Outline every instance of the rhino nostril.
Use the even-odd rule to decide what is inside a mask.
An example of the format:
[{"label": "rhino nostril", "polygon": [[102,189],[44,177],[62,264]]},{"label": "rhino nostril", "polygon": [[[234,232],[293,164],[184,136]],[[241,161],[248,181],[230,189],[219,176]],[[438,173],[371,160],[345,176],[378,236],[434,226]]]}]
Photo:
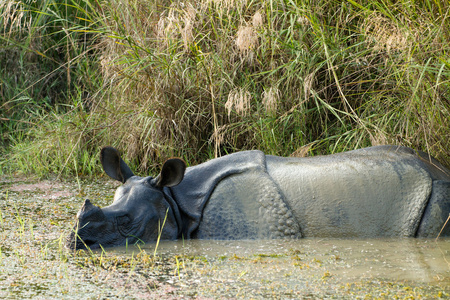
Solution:
[{"label": "rhino nostril", "polygon": [[96,243],[97,242],[89,239],[86,239],[82,241],[88,246],[90,246]]}]

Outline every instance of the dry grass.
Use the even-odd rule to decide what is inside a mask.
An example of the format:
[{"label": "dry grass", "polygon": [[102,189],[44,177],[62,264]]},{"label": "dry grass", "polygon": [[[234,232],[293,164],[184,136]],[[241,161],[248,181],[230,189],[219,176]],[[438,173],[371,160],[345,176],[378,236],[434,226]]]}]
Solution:
[{"label": "dry grass", "polygon": [[278,104],[281,94],[281,93],[278,89],[274,87],[270,87],[268,90],[264,90],[261,96],[262,96],[262,103],[266,112],[270,115],[276,115],[278,108]]},{"label": "dry grass", "polygon": [[31,20],[24,20],[24,8],[22,3],[8,0],[0,3],[0,11],[2,12],[0,17],[3,21],[3,27],[8,37],[9,37],[13,34],[17,34],[17,32],[25,32],[31,28]]},{"label": "dry grass", "polygon": [[[92,34],[96,52],[86,56],[85,64],[95,67],[66,77],[80,79],[72,84],[77,95],[66,104],[72,108],[64,118],[44,114],[33,123],[45,124],[13,143],[19,149],[27,149],[27,141],[35,139],[39,149],[55,149],[55,140],[62,141],[69,136],[72,149],[63,151],[73,173],[72,153],[82,153],[75,158],[95,155],[102,145],[110,144],[121,149],[128,160],[141,171],[157,167],[165,158],[178,155],[193,164],[234,151],[257,148],[271,154],[284,156],[322,154],[387,143],[401,144],[430,153],[450,166],[450,130],[448,124],[450,117],[450,65],[446,53],[450,43],[449,5],[400,2],[389,4],[375,0],[362,4],[351,1],[280,2],[260,3],[239,0],[217,1],[159,2],[132,0],[122,0],[100,6],[97,2],[86,2],[94,8],[86,13],[80,8],[66,19],[72,33],[80,31],[71,18],[76,15],[79,20],[93,20],[81,29]],[[1,10],[1,23],[26,30],[25,19],[11,13],[16,2],[8,2],[11,8]],[[76,38],[59,45],[59,50],[78,44]],[[89,83],[93,78],[98,78],[99,86]],[[13,107],[12,100],[1,107]],[[78,57],[72,53],[66,57]],[[33,47],[43,47],[37,43]]]},{"label": "dry grass", "polygon": [[251,107],[251,96],[250,92],[243,89],[237,89],[230,91],[227,102],[225,104],[225,108],[228,113],[229,118],[233,110],[234,111],[235,111],[237,115],[243,116],[247,115],[250,111]]},{"label": "dry grass", "polygon": [[372,49],[377,52],[386,52],[389,54],[394,51],[402,51],[411,47],[413,42],[413,40],[409,37],[411,33],[411,28],[405,29],[400,28],[394,21],[376,12],[367,17],[367,18],[363,23],[361,29],[373,43],[374,45]]}]

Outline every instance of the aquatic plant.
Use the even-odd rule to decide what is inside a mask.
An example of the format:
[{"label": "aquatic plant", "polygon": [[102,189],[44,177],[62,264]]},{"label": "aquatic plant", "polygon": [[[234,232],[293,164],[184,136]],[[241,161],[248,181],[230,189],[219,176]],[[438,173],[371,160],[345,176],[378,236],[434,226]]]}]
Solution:
[{"label": "aquatic plant", "polygon": [[[398,297],[403,298],[449,298],[448,258],[449,240],[442,239],[436,243],[431,240],[418,239],[408,240],[348,240],[320,239],[264,241],[213,241],[159,242],[158,255],[154,255],[155,243],[144,245],[129,245],[128,249],[118,248],[73,252],[63,246],[76,209],[83,193],[53,197],[29,184],[33,189],[21,191],[13,186],[23,183],[15,179],[0,181],[0,209],[4,222],[0,230],[0,298],[128,298],[132,288],[134,298],[200,297],[207,298],[236,298],[242,296],[265,298],[277,296],[289,298],[374,298]],[[83,182],[84,193],[92,194],[108,186],[108,182],[101,181],[95,184]],[[63,184],[58,188],[78,191],[78,183],[74,180]],[[427,282],[399,279],[398,276],[417,276]],[[212,253],[210,247],[219,251]],[[109,193],[115,188],[111,184]]]}]

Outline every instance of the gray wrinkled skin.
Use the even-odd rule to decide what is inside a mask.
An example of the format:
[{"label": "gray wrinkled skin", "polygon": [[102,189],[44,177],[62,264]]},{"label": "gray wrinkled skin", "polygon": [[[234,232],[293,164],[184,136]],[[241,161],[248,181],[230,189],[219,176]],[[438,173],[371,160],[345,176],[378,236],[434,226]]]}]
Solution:
[{"label": "gray wrinkled skin", "polygon": [[[265,155],[259,151],[245,151],[229,155],[186,169],[183,161],[178,159],[168,159],[157,178],[135,176],[113,147],[102,148],[101,161],[105,172],[111,177],[124,183],[116,192],[113,204],[101,209],[86,200],[77,216],[77,222],[67,241],[67,246],[74,249],[108,247],[156,240],[160,233],[162,239],[194,238],[207,239],[237,239],[323,237],[437,237],[450,213],[450,172],[434,159],[405,147],[393,146],[379,146],[332,155],[303,158],[285,158]],[[441,235],[450,236],[450,226],[446,226]]]}]

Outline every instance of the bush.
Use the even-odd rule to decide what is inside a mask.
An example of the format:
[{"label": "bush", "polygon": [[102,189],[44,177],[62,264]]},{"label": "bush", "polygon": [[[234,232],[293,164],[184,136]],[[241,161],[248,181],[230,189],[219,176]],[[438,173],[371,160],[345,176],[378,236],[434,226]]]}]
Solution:
[{"label": "bush", "polygon": [[[210,158],[245,149],[260,149],[269,154],[302,156],[330,153],[379,144],[400,144],[428,152],[450,166],[450,129],[448,123],[450,115],[449,85],[450,61],[446,53],[450,45],[448,2],[372,1],[286,1],[252,2],[244,0],[218,1],[159,2],[132,0],[105,2],[87,0],[60,6],[59,11],[69,8],[74,11],[61,17],[47,20],[63,38],[64,64],[72,63],[78,67],[76,82],[73,75],[62,77],[69,91],[61,96],[65,105],[64,115],[54,103],[37,117],[40,125],[32,130],[25,130],[24,137],[12,143],[11,153],[16,153],[17,146],[32,142],[38,145],[36,151],[44,160],[43,149],[58,149],[53,155],[62,157],[52,171],[74,173],[96,172],[95,160],[85,160],[107,144],[118,147],[140,172],[157,167],[166,157],[181,156],[190,164],[196,164]],[[61,131],[50,129],[55,120],[61,120]],[[15,125],[23,121],[23,110],[19,109]],[[63,143],[68,142],[64,147],[55,143],[55,135]],[[10,127],[5,132],[16,136],[14,129]],[[40,101],[34,110],[46,107]],[[31,46],[21,47],[30,53]],[[9,105],[19,98],[12,96]],[[65,89],[54,88],[55,93]],[[79,56],[68,55],[75,51]]]}]

